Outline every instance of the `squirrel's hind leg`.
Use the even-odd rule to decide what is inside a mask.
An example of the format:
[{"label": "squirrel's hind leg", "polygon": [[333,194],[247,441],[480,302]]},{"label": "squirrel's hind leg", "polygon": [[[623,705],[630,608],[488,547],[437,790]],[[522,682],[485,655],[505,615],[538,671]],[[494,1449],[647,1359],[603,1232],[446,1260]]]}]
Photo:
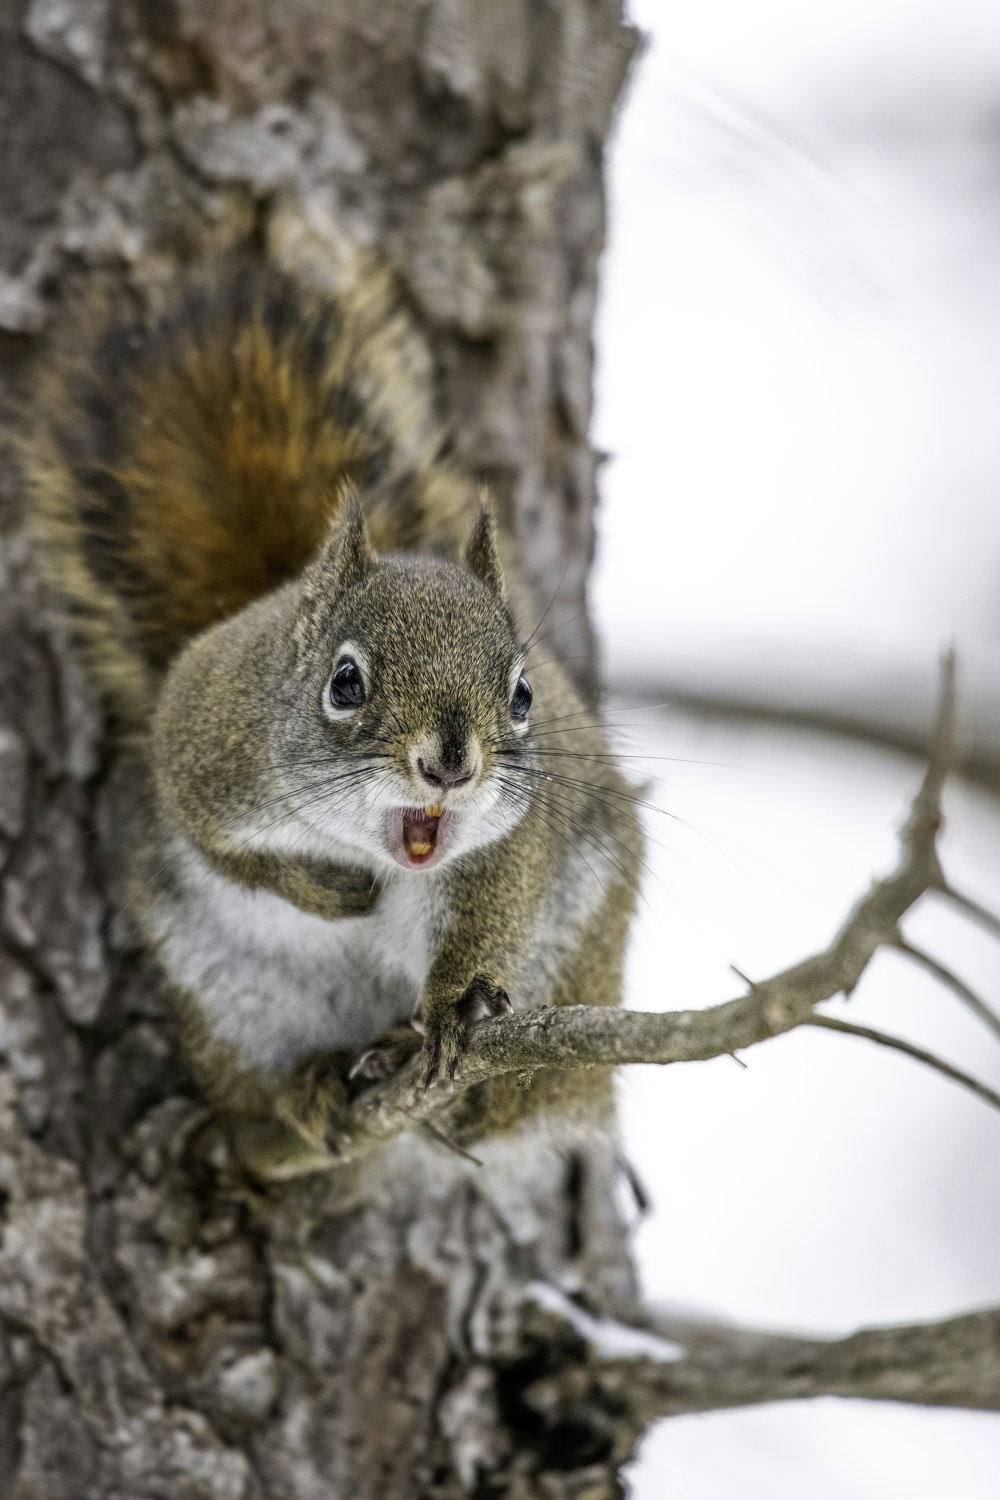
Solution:
[{"label": "squirrel's hind leg", "polygon": [[276,1182],[337,1166],[337,1132],[348,1106],[348,1096],[371,1083],[390,1077],[422,1049],[422,1037],[410,1026],[392,1027],[355,1057],[344,1080],[346,1057],[343,1053],[322,1054],[299,1065],[287,1086],[275,1097],[273,1116],[228,1115],[229,1132],[243,1165],[258,1177]]},{"label": "squirrel's hind leg", "polygon": [[330,1170],[338,1164],[337,1142],[349,1105],[346,1077],[348,1055],[342,1052],[321,1053],[300,1063],[265,1103],[266,1113],[252,1106],[246,1113],[240,1107],[223,1109],[229,1132],[243,1165],[255,1175],[267,1180],[285,1180],[317,1171]]},{"label": "squirrel's hind leg", "polygon": [[278,1182],[320,1171],[330,1170],[338,1164],[336,1156],[321,1147],[310,1145],[297,1130],[277,1118],[233,1116],[227,1120],[228,1133],[243,1167],[254,1176],[269,1182]]}]

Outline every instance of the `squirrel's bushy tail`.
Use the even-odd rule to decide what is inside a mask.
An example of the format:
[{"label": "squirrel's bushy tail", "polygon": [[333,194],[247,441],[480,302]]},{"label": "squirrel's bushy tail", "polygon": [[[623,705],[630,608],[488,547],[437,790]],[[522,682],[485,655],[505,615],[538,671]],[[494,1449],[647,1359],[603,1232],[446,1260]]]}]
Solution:
[{"label": "squirrel's bushy tail", "polygon": [[99,679],[126,720],[141,723],[149,716],[164,669],[189,638],[298,574],[324,541],[343,479],[350,478],[364,493],[376,547],[452,551],[473,511],[473,488],[441,456],[442,442],[412,329],[396,305],[387,273],[375,270],[337,301],[320,301],[278,271],[242,272],[228,265],[210,279],[186,287],[152,326],[104,318],[43,376],[23,447],[26,479],[44,573],[72,616]]}]

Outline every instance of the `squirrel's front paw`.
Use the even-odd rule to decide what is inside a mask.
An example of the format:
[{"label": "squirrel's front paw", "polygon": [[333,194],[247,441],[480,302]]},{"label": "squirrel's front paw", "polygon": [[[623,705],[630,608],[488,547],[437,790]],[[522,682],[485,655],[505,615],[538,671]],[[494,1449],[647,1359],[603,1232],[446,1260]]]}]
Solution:
[{"label": "squirrel's front paw", "polygon": [[484,975],[476,975],[456,1004],[425,1008],[413,1024],[422,1027],[424,1034],[424,1085],[429,1088],[441,1075],[453,1080],[460,1074],[462,1056],[467,1045],[469,1028],[480,1020],[508,1013],[512,1008],[507,992]]},{"label": "squirrel's front paw", "polygon": [[324,1053],[308,1059],[297,1067],[287,1085],[275,1100],[275,1112],[280,1119],[295,1130],[305,1142],[334,1156],[338,1153],[340,1137],[347,1123],[349,1108],[349,1097],[344,1075],[346,1059],[342,1053]]}]

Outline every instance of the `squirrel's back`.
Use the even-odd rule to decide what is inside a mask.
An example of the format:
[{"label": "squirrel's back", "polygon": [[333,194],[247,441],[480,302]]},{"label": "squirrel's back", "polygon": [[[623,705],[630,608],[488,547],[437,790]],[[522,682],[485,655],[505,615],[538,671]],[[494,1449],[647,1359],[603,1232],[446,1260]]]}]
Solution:
[{"label": "squirrel's back", "polygon": [[365,497],[373,541],[378,549],[453,552],[468,528],[474,505],[473,487],[443,457],[444,443],[407,318],[398,308],[387,273],[374,270],[334,301],[316,298],[280,272],[226,268],[182,288],[152,322],[95,315],[44,374],[23,447],[27,485],[44,573],[70,613],[101,683],[126,722],[144,723],[168,663],[191,637],[300,573],[325,538],[345,479],[357,485]]}]

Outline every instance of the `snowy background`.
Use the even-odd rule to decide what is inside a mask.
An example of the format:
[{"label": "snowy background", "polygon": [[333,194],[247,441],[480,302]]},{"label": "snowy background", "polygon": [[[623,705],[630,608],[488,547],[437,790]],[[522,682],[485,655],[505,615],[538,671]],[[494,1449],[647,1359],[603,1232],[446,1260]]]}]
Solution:
[{"label": "snowy background", "polygon": [[[867,744],[674,709],[637,708],[649,687],[727,701],[802,705],[910,726],[926,721],[941,641],[959,642],[967,732],[983,748],[1000,746],[1000,5],[993,0],[669,0],[641,0],[632,15],[652,37],[623,111],[611,159],[611,237],[599,324],[598,445],[608,451],[595,599],[620,742],[638,775],[653,775],[650,868],[630,966],[630,1003],[647,1008],[713,1003],[736,993],[729,965],[764,975],[822,945],[873,874],[886,868],[920,763]],[[621,1087],[627,1146],[656,1203],[636,1242],[650,1295],[762,1326],[840,1333],[866,1323],[932,1318],[1000,1301],[1000,1118],[944,1080],[855,1039],[802,1032],[748,1053],[745,1071],[729,1060],[665,1072],[632,1069]],[[828,1401],[675,1420],[653,1432],[631,1474],[638,1500],[995,1500],[1000,1491],[1000,1417]],[[998,1086],[1000,1047],[953,999],[898,956],[883,956],[863,983],[848,1013],[936,1049]],[[944,858],[954,883],[1000,907],[1000,804],[980,789],[953,788]],[[985,994],[1000,998],[1000,949],[941,906],[924,905],[906,930]]]}]

